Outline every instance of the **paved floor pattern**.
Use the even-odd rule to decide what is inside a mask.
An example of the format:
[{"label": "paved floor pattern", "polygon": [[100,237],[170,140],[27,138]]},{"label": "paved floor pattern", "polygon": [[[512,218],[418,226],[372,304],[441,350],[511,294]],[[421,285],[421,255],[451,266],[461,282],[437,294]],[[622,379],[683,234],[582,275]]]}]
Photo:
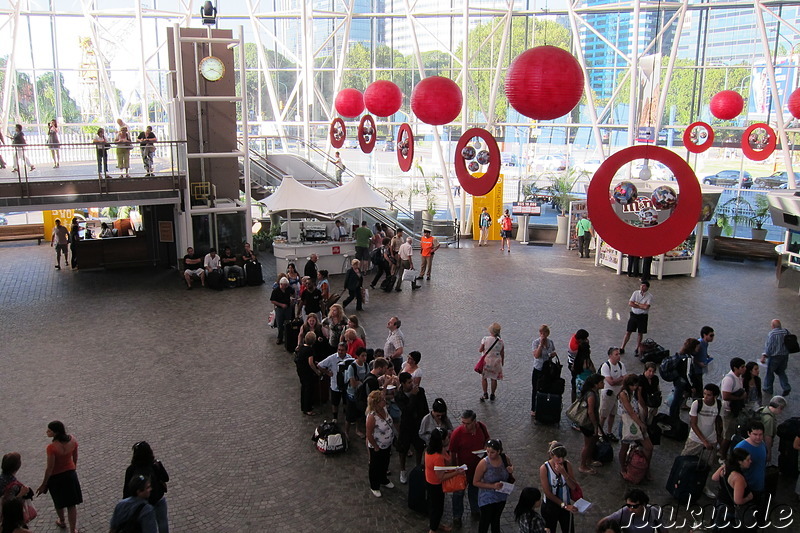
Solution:
[{"label": "paved floor pattern", "polygon": [[[311,419],[299,413],[299,385],[290,355],[275,343],[275,331],[265,327],[270,289],[266,286],[217,291],[186,291],[175,270],[86,272],[55,271],[52,248],[26,243],[0,245],[0,354],[3,382],[0,386],[0,451],[22,452],[21,481],[38,486],[45,466],[46,423],[62,419],[81,444],[78,470],[86,502],[78,510],[83,532],[105,532],[115,502],[121,497],[123,476],[133,442],[147,439],[172,476],[168,494],[172,532],[295,531],[426,531],[427,520],[406,507],[406,488],[397,484],[397,454],[392,457],[393,478],[398,487],[377,500],[368,492],[366,451],[359,442],[344,456],[324,457],[315,450],[309,436],[324,416]],[[538,485],[537,468],[546,458],[547,442],[558,438],[568,446],[570,459],[577,462],[582,440],[564,421],[556,427],[535,426],[529,417],[531,341],[539,324],[548,323],[563,363],[569,334],[582,327],[588,329],[598,367],[608,346],[620,344],[628,311],[627,299],[638,283],[559,248],[515,246],[510,255],[492,247],[442,250],[435,258],[433,281],[423,283],[423,290],[388,294],[376,292],[360,316],[372,347],[383,346],[387,318],[399,315],[409,348],[421,351],[428,399],[444,397],[454,415],[464,408],[474,408],[494,436],[501,438],[516,468],[517,486]],[[780,317],[789,329],[799,330],[800,302],[795,292],[777,288],[771,264],[719,262],[704,258],[699,276],[654,280],[650,335],[673,351],[708,323],[718,332],[710,351],[716,358],[708,379],[719,381],[733,355],[753,360],[761,351],[771,318]],[[507,353],[506,376],[494,403],[478,403],[479,377],[472,371],[481,337],[494,320],[502,324]],[[589,531],[598,518],[620,507],[625,486],[613,464],[596,476],[579,476],[593,509],[577,519],[577,531]],[[642,485],[656,503],[672,503],[663,487],[671,464],[683,444],[667,441],[654,452],[654,481]],[[41,514],[33,525],[36,532],[57,531],[50,499],[42,496],[36,502]],[[519,493],[512,495],[503,518],[503,531],[516,531],[512,511]],[[790,501],[793,480],[781,480],[781,501]],[[631,371],[641,371],[641,365],[626,353],[623,359]],[[788,415],[800,414],[792,395]],[[792,358],[790,371],[796,377],[798,362]],[[451,510],[448,497],[444,521],[449,522]],[[477,531],[476,525],[467,523],[464,531]],[[343,276],[331,280],[338,288]]]}]

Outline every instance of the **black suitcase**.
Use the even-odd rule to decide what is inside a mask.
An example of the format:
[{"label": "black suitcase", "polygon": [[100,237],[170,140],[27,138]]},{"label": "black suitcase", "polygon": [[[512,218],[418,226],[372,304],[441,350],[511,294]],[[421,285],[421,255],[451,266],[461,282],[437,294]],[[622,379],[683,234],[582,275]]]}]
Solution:
[{"label": "black suitcase", "polygon": [[408,482],[408,507],[416,512],[428,515],[428,506],[427,489],[424,466],[421,464],[415,467],[409,472],[407,480]]},{"label": "black suitcase", "polygon": [[288,352],[293,353],[297,347],[298,343],[298,336],[303,324],[302,319],[296,318],[295,319],[287,320],[284,324],[285,347]]},{"label": "black suitcase", "polygon": [[661,443],[662,431],[660,426],[654,422],[649,425],[647,429],[648,435],[653,445],[660,445]]},{"label": "black suitcase", "polygon": [[206,279],[206,283],[209,288],[221,291],[224,289],[225,281],[223,274],[217,270],[213,270],[207,274]]},{"label": "black suitcase", "polygon": [[640,356],[640,361],[643,365],[648,362],[652,362],[659,364],[666,358],[670,356],[669,351],[662,346],[657,344],[653,347],[643,348],[643,352]]},{"label": "black suitcase", "polygon": [[702,494],[710,469],[707,462],[703,461],[700,456],[678,456],[675,460],[672,467],[667,481],[666,490],[676,499],[683,503],[690,501],[696,502]]},{"label": "black suitcase", "polygon": [[540,376],[537,385],[537,392],[555,395],[563,395],[565,388],[565,379],[560,377],[556,378],[544,379]]},{"label": "black suitcase", "polygon": [[264,283],[261,264],[253,261],[249,261],[245,263],[244,267],[246,283],[251,286],[255,286],[260,285]]},{"label": "black suitcase", "polygon": [[599,461],[604,464],[607,464],[613,462],[614,456],[613,448],[612,444],[606,441],[601,439],[596,443],[594,452],[593,457],[594,460]]},{"label": "black suitcase", "polygon": [[396,282],[397,278],[395,275],[388,275],[381,284],[380,288],[386,292],[391,292]]},{"label": "black suitcase", "polygon": [[545,424],[558,424],[561,418],[562,402],[562,394],[551,394],[538,391],[537,395],[535,420],[540,423]]},{"label": "black suitcase", "polygon": [[668,438],[675,440],[684,441],[688,438],[689,432],[689,428],[688,424],[679,419],[675,420],[665,413],[659,413],[654,419],[654,424],[657,424],[660,428],[662,432],[662,436]]},{"label": "black suitcase", "polygon": [[800,436],[800,417],[793,417],[778,425],[777,430],[777,436],[779,439],[778,452],[779,450],[778,465],[781,474],[788,477],[798,477],[798,451],[794,449],[794,441],[796,437]]}]

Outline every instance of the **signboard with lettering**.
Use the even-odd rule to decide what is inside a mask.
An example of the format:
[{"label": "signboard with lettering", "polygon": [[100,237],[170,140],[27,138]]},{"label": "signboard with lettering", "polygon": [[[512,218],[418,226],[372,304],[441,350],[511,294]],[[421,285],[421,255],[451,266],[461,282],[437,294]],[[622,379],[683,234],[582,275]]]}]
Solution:
[{"label": "signboard with lettering", "polygon": [[529,201],[521,201],[519,202],[513,202],[512,207],[512,215],[519,216],[523,215],[536,216],[541,216],[541,206],[537,202]]},{"label": "signboard with lettering", "polygon": [[488,240],[500,240],[500,228],[499,221],[503,214],[503,187],[504,175],[501,173],[495,186],[488,194],[481,196],[474,196],[472,204],[473,236],[474,240],[480,240],[480,229],[479,220],[482,207],[486,207],[492,218],[492,225],[489,227]]}]

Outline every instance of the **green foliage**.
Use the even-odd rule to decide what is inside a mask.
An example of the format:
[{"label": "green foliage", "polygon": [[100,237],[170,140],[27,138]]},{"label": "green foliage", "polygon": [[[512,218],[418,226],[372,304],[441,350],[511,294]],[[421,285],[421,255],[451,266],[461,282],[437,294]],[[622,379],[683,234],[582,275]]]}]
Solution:
[{"label": "green foliage", "polygon": [[571,169],[565,172],[557,173],[552,176],[552,181],[549,189],[553,199],[553,203],[559,208],[562,216],[566,215],[571,201],[575,199],[572,195],[572,190],[575,184],[580,177],[581,174]]},{"label": "green foliage", "polygon": [[770,220],[769,203],[765,194],[757,194],[751,203],[745,197],[739,196],[734,196],[722,205],[723,210],[732,209],[733,215],[727,215],[724,211],[717,214],[717,225],[723,228],[723,233],[729,236],[732,232],[731,222],[748,227],[758,229],[763,229],[763,224]]}]

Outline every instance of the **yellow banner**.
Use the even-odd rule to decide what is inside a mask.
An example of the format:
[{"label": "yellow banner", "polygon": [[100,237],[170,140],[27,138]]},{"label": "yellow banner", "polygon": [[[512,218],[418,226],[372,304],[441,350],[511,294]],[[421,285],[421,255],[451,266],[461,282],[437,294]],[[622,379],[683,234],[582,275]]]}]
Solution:
[{"label": "yellow banner", "polygon": [[48,243],[52,238],[52,232],[55,225],[55,220],[58,219],[69,229],[71,225],[72,219],[75,215],[75,211],[71,209],[63,209],[61,210],[50,210],[42,212],[44,227],[44,238]]},{"label": "yellow banner", "polygon": [[[480,230],[479,221],[482,208],[486,207],[492,219],[492,224],[489,229],[488,240],[500,240],[500,228],[499,221],[503,213],[503,187],[504,177],[501,173],[495,186],[488,194],[481,196],[474,196],[472,204],[473,236],[474,240],[480,240]],[[476,174],[475,177],[481,177]]]}]

